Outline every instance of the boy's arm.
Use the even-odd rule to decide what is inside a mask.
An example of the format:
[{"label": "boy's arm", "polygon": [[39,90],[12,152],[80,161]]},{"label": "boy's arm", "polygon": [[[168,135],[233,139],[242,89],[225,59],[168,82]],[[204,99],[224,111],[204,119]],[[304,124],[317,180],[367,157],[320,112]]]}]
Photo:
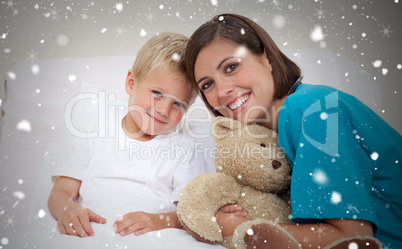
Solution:
[{"label": "boy's arm", "polygon": [[[123,236],[132,233],[135,235],[141,235],[146,233],[152,231],[160,230],[166,228],[175,228],[182,229],[182,226],[178,218],[176,211],[164,213],[153,214],[139,211],[140,212],[136,212],[128,213],[118,218],[114,225],[114,231],[119,234]],[[177,202],[174,203],[177,204]]]},{"label": "boy's arm", "polygon": [[98,223],[105,223],[106,219],[83,207],[76,203],[79,191],[81,185],[81,181],[70,177],[62,176],[58,177],[50,194],[48,200],[48,209],[58,222],[58,226],[60,233],[82,237],[91,236],[94,234],[90,221],[94,221]]}]

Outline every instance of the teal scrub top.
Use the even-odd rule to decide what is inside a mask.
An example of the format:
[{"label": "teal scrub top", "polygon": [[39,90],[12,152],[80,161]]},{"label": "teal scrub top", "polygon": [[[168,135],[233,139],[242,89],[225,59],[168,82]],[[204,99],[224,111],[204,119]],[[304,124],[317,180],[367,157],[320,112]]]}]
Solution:
[{"label": "teal scrub top", "polygon": [[291,194],[292,214],[292,221],[299,223],[310,223],[325,219],[360,219],[372,222],[374,230],[374,236],[382,242],[384,248],[402,249],[402,136],[369,108],[353,96],[327,86],[301,84],[293,94],[289,95],[285,101],[279,114],[278,127],[278,143],[285,153],[292,168]]}]

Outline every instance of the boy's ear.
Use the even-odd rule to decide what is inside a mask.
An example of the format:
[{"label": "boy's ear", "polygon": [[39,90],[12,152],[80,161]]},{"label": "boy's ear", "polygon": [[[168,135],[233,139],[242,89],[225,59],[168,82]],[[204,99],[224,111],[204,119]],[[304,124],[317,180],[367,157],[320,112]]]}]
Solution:
[{"label": "boy's ear", "polygon": [[128,71],[125,83],[125,89],[127,94],[130,95],[131,95],[132,90],[135,83],[135,80],[134,73],[131,69],[129,70]]}]

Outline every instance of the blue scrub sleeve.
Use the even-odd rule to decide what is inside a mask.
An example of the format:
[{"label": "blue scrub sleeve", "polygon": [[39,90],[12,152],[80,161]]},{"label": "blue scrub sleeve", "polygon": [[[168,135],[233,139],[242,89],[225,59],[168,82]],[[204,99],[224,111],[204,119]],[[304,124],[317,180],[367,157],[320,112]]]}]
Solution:
[{"label": "blue scrub sleeve", "polygon": [[370,158],[365,152],[353,129],[353,124],[347,113],[342,111],[342,103],[331,106],[329,101],[324,109],[321,105],[304,111],[302,119],[297,121],[289,117],[289,127],[296,127],[300,124],[294,124],[290,122],[301,122],[299,137],[291,137],[292,142],[295,146],[291,187],[292,219],[296,222],[302,223],[309,222],[313,219],[358,219],[367,220],[377,225],[377,219],[371,192],[372,181],[371,172],[372,162]]}]

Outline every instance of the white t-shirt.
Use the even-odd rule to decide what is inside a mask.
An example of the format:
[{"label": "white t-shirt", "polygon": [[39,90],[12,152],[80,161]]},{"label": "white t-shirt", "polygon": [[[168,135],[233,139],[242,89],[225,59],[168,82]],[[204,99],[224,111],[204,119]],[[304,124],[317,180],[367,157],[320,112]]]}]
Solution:
[{"label": "white t-shirt", "polygon": [[101,115],[98,108],[80,104],[73,108],[72,117],[75,132],[69,132],[68,139],[68,145],[63,156],[61,164],[53,169],[52,176],[66,176],[78,179],[82,181],[79,193],[79,203],[105,218],[114,220],[119,215],[123,215],[130,212],[141,211],[152,213],[159,213],[172,211],[176,209],[175,201],[179,201],[180,192],[191,179],[200,174],[206,173],[206,168],[202,154],[197,154],[193,141],[181,134],[172,133],[158,136],[149,141],[144,142],[129,138],[124,133],[121,127],[121,122],[128,110],[113,111],[111,107],[105,108],[109,115]]}]

